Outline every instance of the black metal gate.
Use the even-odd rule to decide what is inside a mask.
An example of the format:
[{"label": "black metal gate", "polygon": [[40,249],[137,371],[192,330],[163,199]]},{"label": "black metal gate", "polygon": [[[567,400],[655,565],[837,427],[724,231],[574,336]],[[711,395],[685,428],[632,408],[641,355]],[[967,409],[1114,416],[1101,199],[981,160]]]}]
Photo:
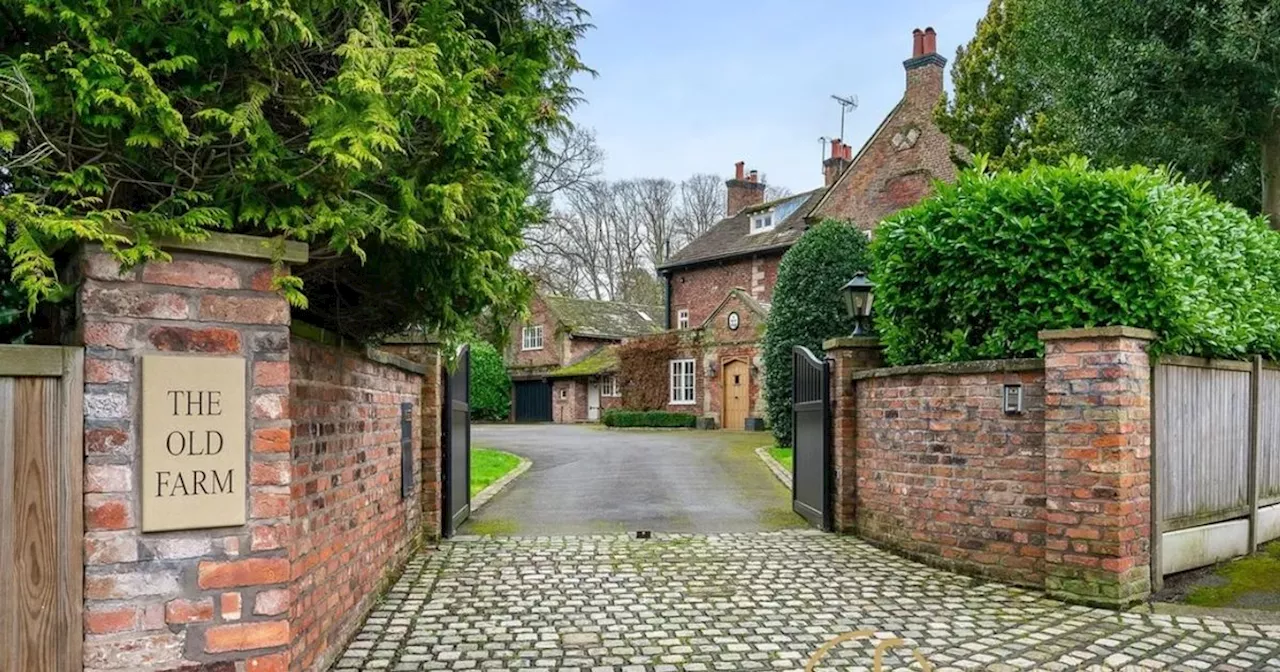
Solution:
[{"label": "black metal gate", "polygon": [[442,476],[443,480],[442,533],[444,537],[453,536],[470,515],[470,428],[471,420],[469,388],[470,374],[470,350],[467,344],[458,349],[456,366],[452,373],[445,371],[443,384],[444,394],[442,420]]},{"label": "black metal gate", "polygon": [[516,422],[552,422],[552,387],[550,381],[536,380],[525,380],[514,382],[515,400],[514,418]]},{"label": "black metal gate", "polygon": [[796,345],[793,350],[793,510],[814,525],[828,531],[832,529],[831,495],[833,484],[831,445],[830,368],[828,362],[818,359],[809,349]]}]

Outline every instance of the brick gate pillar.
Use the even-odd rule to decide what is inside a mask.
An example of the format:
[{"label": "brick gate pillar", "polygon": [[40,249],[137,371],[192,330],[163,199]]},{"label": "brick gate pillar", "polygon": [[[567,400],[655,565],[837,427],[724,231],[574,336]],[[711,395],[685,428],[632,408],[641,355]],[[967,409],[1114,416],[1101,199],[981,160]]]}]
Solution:
[{"label": "brick gate pillar", "polygon": [[1047,591],[1059,599],[1120,608],[1142,600],[1150,594],[1150,543],[1151,367],[1146,348],[1156,335],[1146,330],[1117,326],[1109,327],[1044,331],[1038,335],[1045,344],[1045,437],[1047,513],[1045,570]]},{"label": "brick gate pillar", "polygon": [[[85,614],[84,668],[87,672],[157,670],[285,670],[289,667],[290,618],[291,455],[289,305],[272,287],[272,247],[260,239],[219,233],[200,243],[175,243],[170,263],[152,262],[123,272],[111,256],[94,247],[79,257],[76,342],[85,346],[84,437],[85,461],[84,510]],[[233,410],[246,416],[245,524],[225,527],[158,532],[142,532],[141,361],[145,355],[243,358],[246,407]],[[286,245],[286,262],[306,261],[306,248],[297,242]]]},{"label": "brick gate pillar", "polygon": [[857,439],[855,412],[856,391],[850,375],[856,371],[878,368],[883,365],[882,345],[877,337],[848,337],[826,340],[823,345],[827,358],[831,361],[833,457],[833,524],[836,532],[849,533],[854,532],[855,522],[856,445]]}]

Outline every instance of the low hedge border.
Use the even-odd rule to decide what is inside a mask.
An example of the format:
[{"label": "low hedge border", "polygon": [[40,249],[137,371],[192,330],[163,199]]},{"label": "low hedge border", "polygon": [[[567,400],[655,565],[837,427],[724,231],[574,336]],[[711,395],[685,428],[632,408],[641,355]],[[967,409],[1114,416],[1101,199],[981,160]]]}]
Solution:
[{"label": "low hedge border", "polygon": [[692,414],[662,411],[642,411],[613,409],[605,412],[602,421],[605,426],[622,428],[635,427],[692,428],[696,426],[696,416]]}]

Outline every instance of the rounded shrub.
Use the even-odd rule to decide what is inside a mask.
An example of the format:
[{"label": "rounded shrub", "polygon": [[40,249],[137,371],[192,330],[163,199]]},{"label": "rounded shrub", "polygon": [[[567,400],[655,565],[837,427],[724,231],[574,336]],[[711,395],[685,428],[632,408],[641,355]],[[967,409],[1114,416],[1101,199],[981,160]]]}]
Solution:
[{"label": "rounded shrub", "polygon": [[1205,189],[1168,172],[1138,167],[1097,170],[1075,157],[1058,166],[1034,165],[1019,172],[987,174],[981,164],[961,174],[955,184],[940,186],[936,195],[882,223],[874,242],[877,326],[892,365],[1038,356],[1044,351],[1036,332],[1046,329],[1120,325],[1151,329],[1159,335],[1152,352],[1234,358],[1253,353],[1280,355],[1280,235],[1263,220],[1215,199]]},{"label": "rounded shrub", "polygon": [[846,315],[839,291],[857,273],[871,270],[866,236],[862,231],[844,222],[827,219],[809,230],[786,254],[781,261],[764,338],[765,388],[768,422],[779,445],[790,445],[792,421],[791,388],[793,346],[803,345],[821,357],[823,340],[848,335],[855,326]]},{"label": "rounded shrub", "polygon": [[471,407],[474,418],[478,420],[504,420],[508,418],[510,407],[510,397],[512,382],[504,364],[503,357],[492,344],[484,341],[471,342],[471,374],[470,385]]}]

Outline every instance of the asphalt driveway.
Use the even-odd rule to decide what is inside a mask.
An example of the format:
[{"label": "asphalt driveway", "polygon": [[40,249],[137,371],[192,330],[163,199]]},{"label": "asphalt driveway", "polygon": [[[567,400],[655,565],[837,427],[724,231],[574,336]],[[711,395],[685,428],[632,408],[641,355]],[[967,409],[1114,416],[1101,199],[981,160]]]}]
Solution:
[{"label": "asphalt driveway", "polygon": [[462,529],[462,534],[547,535],[614,533],[647,530],[672,533],[752,532],[804,527],[804,522],[791,511],[790,494],[755,455],[754,448],[772,443],[768,433],[677,431],[611,430],[596,426],[549,425],[474,425],[472,431],[472,445],[509,451],[532,460],[533,467],[472,517]]}]

